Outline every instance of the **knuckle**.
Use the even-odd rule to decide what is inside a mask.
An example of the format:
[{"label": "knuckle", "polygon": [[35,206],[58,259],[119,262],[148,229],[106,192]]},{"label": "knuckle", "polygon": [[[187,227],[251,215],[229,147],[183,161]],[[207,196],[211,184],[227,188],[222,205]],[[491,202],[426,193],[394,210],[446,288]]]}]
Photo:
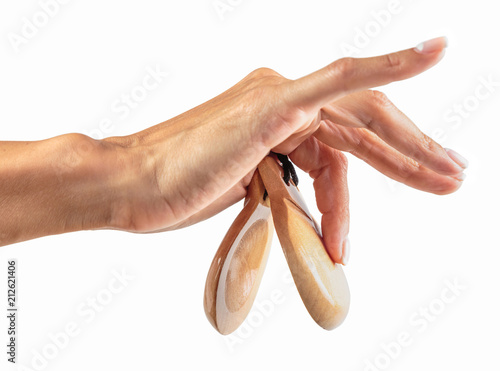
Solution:
[{"label": "knuckle", "polygon": [[385,55],[386,63],[388,68],[393,69],[400,69],[402,64],[402,60],[399,54],[397,53],[392,53]]},{"label": "knuckle", "polygon": [[346,57],[340,59],[329,65],[330,71],[330,73],[335,74],[340,74],[343,78],[347,78],[352,75],[353,72],[355,71],[356,59],[351,57]]},{"label": "knuckle", "polygon": [[339,151],[335,151],[335,157],[336,161],[340,168],[344,173],[347,173],[348,165],[348,161],[347,156],[343,153]]},{"label": "knuckle", "polygon": [[436,143],[428,136],[426,134],[422,134],[421,145],[423,149],[427,152],[432,152],[435,148]]},{"label": "knuckle", "polygon": [[369,158],[373,149],[373,144],[371,143],[362,136],[357,136],[359,137],[356,137],[352,144],[352,147],[348,152],[356,156],[359,156],[363,158]]},{"label": "knuckle", "polygon": [[413,153],[411,154],[413,158],[414,158],[418,161],[421,161],[425,159],[430,153],[434,152],[435,147],[435,143],[434,142],[431,138],[424,134],[423,133],[420,139],[419,138],[418,144],[415,149]]},{"label": "knuckle", "polygon": [[405,159],[401,161],[398,165],[397,170],[397,175],[398,175],[402,178],[404,183],[408,184],[415,175],[416,174],[421,170],[422,166],[419,162],[416,161],[411,158],[405,158]]},{"label": "knuckle", "polygon": [[272,69],[265,67],[260,67],[251,72],[250,75],[251,78],[258,78],[269,77],[280,76],[277,72]]},{"label": "knuckle", "polygon": [[385,93],[375,90],[367,90],[365,92],[364,101],[367,105],[369,109],[364,113],[360,112],[359,114],[364,127],[374,129],[377,124],[382,120],[383,121],[387,113],[394,109],[394,106]]},{"label": "knuckle", "polygon": [[248,91],[252,91],[252,95],[254,95],[257,97],[268,96],[270,92],[275,92],[277,87],[283,86],[288,80],[275,71],[269,68],[261,67],[249,73],[243,81],[244,90]]},{"label": "knuckle", "polygon": [[376,90],[369,90],[370,97],[369,98],[372,105],[376,108],[380,108],[385,109],[393,106],[392,102],[389,99],[386,94],[380,91]]}]

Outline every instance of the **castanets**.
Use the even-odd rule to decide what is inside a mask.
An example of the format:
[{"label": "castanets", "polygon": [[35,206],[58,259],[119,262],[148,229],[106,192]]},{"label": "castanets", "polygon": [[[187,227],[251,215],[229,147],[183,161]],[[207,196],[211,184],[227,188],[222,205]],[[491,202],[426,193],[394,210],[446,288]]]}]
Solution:
[{"label": "castanets", "polygon": [[321,231],[308,209],[297,187],[298,179],[293,166],[287,156],[271,153],[259,164],[248,187],[243,209],[236,218],[226,234],[213,260],[208,273],[204,296],[204,307],[207,317],[216,330],[225,335],[234,331],[242,324],[249,312],[256,296],[265,268],[271,244],[274,226],[296,286],[304,304],[312,318],[324,329],[330,330],[341,324],[345,318],[349,309],[350,295],[346,278],[340,265],[333,262],[323,244]]}]

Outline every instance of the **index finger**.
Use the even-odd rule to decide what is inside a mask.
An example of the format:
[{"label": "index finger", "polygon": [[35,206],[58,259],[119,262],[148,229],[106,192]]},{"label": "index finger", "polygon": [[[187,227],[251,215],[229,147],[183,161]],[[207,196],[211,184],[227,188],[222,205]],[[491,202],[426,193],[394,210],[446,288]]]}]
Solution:
[{"label": "index finger", "polygon": [[447,45],[446,37],[440,37],[420,43],[417,47],[376,57],[364,58],[342,58],[315,72],[291,82],[289,101],[292,104],[305,109],[318,109],[331,102],[341,97],[357,91],[387,84],[391,82],[410,78],[423,72],[438,63],[444,55],[444,50]]}]

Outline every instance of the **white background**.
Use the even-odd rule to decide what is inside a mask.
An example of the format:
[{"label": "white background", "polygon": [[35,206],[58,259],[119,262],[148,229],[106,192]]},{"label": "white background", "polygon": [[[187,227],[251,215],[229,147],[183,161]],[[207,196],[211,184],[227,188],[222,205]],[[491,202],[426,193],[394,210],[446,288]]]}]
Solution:
[{"label": "white background", "polygon": [[[394,183],[356,158],[350,158],[351,231],[352,255],[346,273],[352,291],[351,311],[343,325],[330,333],[318,327],[308,315],[294,287],[287,279],[288,268],[276,238],[259,292],[253,312],[241,330],[228,338],[218,334],[205,318],[202,301],[206,275],[213,256],[225,232],[241,208],[241,203],[198,225],[183,230],[154,235],[138,235],[112,231],[96,231],[49,237],[0,248],[0,327],[1,349],[0,370],[6,368],[6,260],[18,259],[19,317],[18,362],[33,370],[169,370],[206,369],[233,370],[278,369],[366,370],[370,369],[439,370],[500,369],[499,236],[498,160],[500,65],[498,9],[491,0],[462,1],[402,0],[394,8],[389,1],[304,1],[222,0],[232,9],[218,15],[212,0],[182,1],[69,1],[44,17],[39,1],[3,2],[0,8],[0,116],[2,140],[36,140],[70,132],[81,132],[97,137],[132,133],[168,119],[219,94],[257,67],[267,66],[290,78],[297,78],[342,57],[348,44],[358,49],[352,56],[371,56],[409,47],[434,36],[447,35],[451,41],[445,58],[438,66],[418,77],[381,88],[422,130],[469,158],[470,164],[463,187],[453,195],[435,196]],[[169,72],[131,112],[115,112],[122,96],[139,87],[149,68]],[[134,277],[122,291],[108,298],[105,291],[114,273],[124,270]],[[15,34],[22,38],[25,18],[37,23],[36,32],[16,49],[11,41]],[[92,318],[86,300],[97,296],[111,300]],[[301,190],[312,210],[315,204],[310,180],[302,173]],[[441,292],[455,280],[461,287],[447,304],[440,300]],[[79,333],[55,347],[53,338],[65,339],[59,334],[72,322]],[[282,295],[281,302],[268,306],[272,291]],[[394,345],[402,332],[408,337],[403,346]],[[488,92],[481,81],[490,79],[495,82]],[[461,117],[454,110],[465,104],[465,111]],[[428,310],[433,317],[423,318],[421,310]],[[392,8],[391,19],[381,10]],[[363,41],[360,32],[370,33]]]}]

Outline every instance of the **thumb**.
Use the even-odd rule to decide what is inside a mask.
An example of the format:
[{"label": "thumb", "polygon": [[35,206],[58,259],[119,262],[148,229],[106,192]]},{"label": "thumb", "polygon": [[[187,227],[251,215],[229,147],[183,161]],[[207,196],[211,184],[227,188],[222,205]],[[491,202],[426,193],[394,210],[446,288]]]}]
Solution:
[{"label": "thumb", "polygon": [[380,56],[368,58],[342,58],[315,72],[291,82],[288,100],[291,104],[307,109],[318,109],[335,100],[351,93],[409,78],[421,73],[438,63],[444,55],[444,50],[447,45],[447,40],[444,36],[421,43],[414,48]]}]

